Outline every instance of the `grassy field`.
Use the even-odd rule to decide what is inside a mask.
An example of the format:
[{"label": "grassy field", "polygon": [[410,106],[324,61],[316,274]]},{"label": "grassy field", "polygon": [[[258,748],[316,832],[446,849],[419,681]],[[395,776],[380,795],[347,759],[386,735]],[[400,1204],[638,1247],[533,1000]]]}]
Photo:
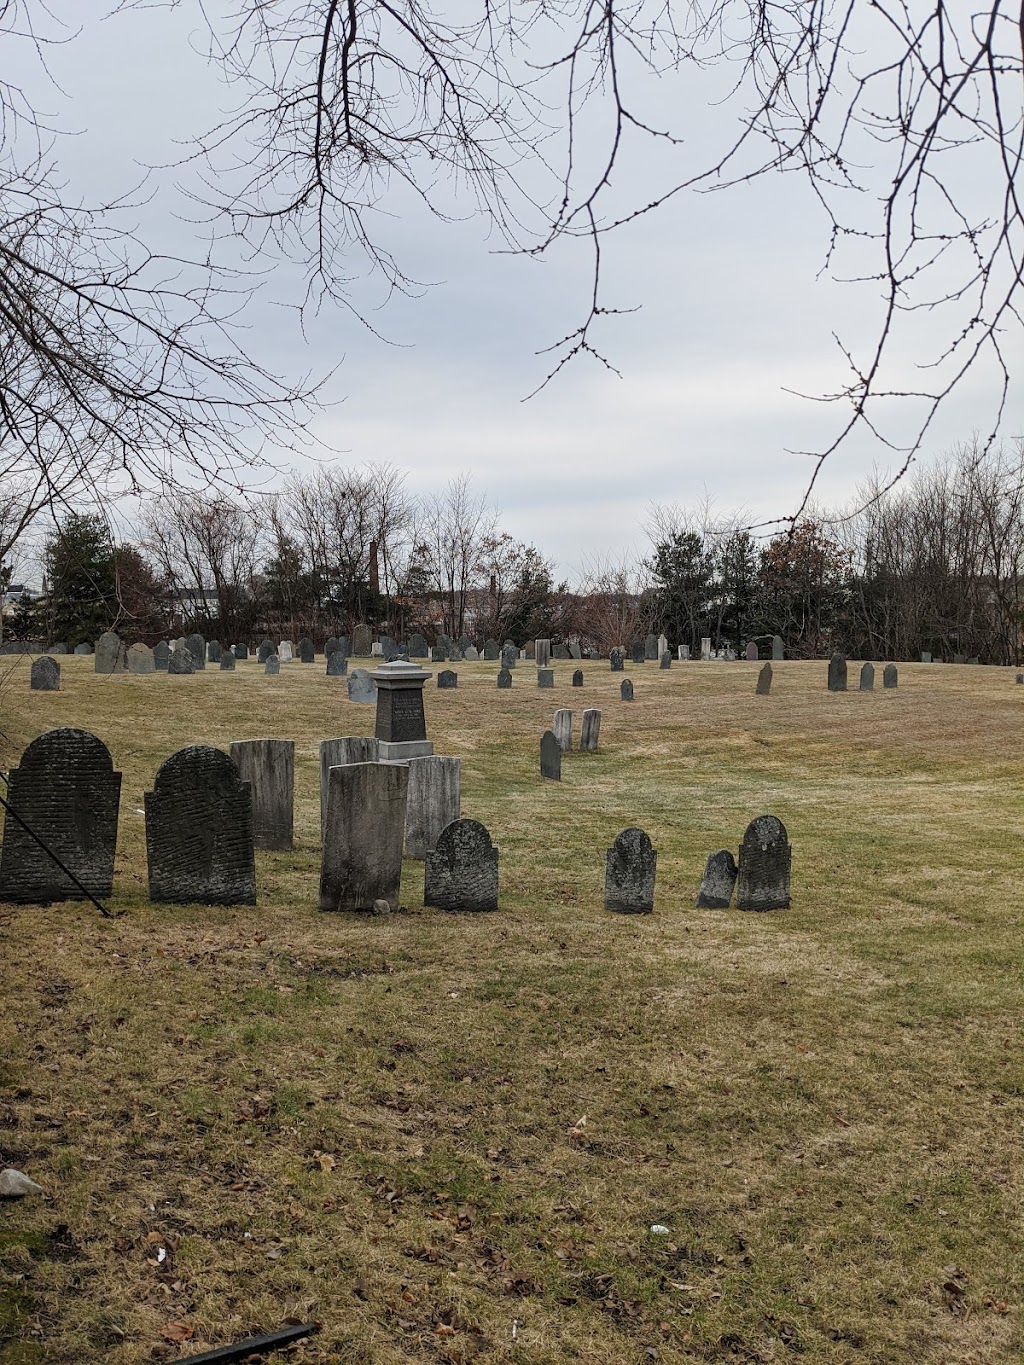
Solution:
[{"label": "grassy field", "polygon": [[[633,666],[637,701],[625,705],[607,663],[585,665],[584,691],[570,689],[571,664],[556,664],[556,691],[537,691],[527,664],[508,693],[494,688],[494,665],[460,664],[457,691],[427,690],[428,728],[438,752],[462,757],[463,814],[484,820],[501,852],[501,911],[460,917],[422,908],[422,865],[406,863],[401,914],[379,918],[318,913],[318,740],[372,731],[373,709],[348,703],[344,681],[296,663],[270,679],[254,664],[188,677],[96,677],[88,659],[63,659],[63,692],[30,693],[26,663],[7,659],[0,701],[4,768],[41,729],[71,723],[99,734],[124,775],[114,908],[125,913],[107,922],[88,904],[0,908],[3,961],[0,1163],[25,1169],[47,1196],[0,1207],[0,1364],[171,1361],[293,1319],[317,1318],[321,1332],[278,1362],[443,1362],[1019,1362],[1024,1356],[1022,1225],[1024,1080],[1021,875],[1024,840],[1024,692],[1007,669],[901,665],[898,692],[827,694],[824,664],[776,664],[773,696],[754,697],[757,664]],[[257,855],[259,905],[233,910],[148,905],[141,796],[175,747],[260,736],[297,742],[295,852]],[[766,811],[784,819],[793,845],[793,909],[765,915],[692,909],[706,854],[737,845],[748,820]],[[659,852],[655,915],[620,918],[601,909],[605,849],[626,824],[645,827]],[[565,757],[561,785],[538,778],[538,737],[558,706],[603,708],[601,751]]]}]

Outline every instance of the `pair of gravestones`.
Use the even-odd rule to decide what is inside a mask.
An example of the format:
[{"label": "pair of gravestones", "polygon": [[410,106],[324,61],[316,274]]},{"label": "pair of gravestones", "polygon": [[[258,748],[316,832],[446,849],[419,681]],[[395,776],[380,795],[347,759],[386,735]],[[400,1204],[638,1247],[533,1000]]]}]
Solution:
[{"label": "pair of gravestones", "polygon": [[748,825],[740,845],[738,865],[730,850],[721,850],[709,856],[695,904],[699,908],[730,908],[735,890],[737,908],[743,911],[767,911],[790,907],[791,850],[785,825],[773,815],[758,816]]},{"label": "pair of gravestones", "polygon": [[[544,731],[540,744],[540,772],[542,777],[550,780],[561,781],[561,755],[572,750],[573,719],[571,710],[563,708],[555,712],[552,730]],[[581,752],[594,752],[598,747],[602,712],[596,708],[588,708],[582,714],[579,748]]]}]

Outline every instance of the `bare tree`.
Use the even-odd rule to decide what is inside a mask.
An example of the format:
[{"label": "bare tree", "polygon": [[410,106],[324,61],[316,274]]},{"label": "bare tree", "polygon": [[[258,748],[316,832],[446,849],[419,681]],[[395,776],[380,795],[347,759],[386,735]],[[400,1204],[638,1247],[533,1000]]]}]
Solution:
[{"label": "bare tree", "polygon": [[465,630],[470,594],[482,574],[482,558],[487,544],[496,534],[497,516],[484,495],[473,489],[470,476],[464,474],[452,478],[442,492],[429,495],[422,501],[414,546],[415,561],[430,575],[444,632],[453,639],[461,636]]}]

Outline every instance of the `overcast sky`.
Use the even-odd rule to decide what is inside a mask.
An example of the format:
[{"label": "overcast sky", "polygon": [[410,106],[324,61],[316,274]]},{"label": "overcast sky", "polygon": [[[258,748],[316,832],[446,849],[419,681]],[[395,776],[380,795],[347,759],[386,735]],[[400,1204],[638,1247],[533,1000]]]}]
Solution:
[{"label": "overcast sky", "polygon": [[[536,398],[522,401],[545,375],[546,358],[535,354],[577,325],[589,286],[586,251],[563,245],[545,262],[497,253],[480,219],[434,223],[397,196],[385,232],[410,274],[436,283],[417,299],[397,299],[372,317],[390,341],[378,340],[345,311],[324,311],[301,331],[288,311],[264,305],[252,315],[251,348],[276,369],[294,376],[339,365],[317,433],[348,462],[387,461],[407,470],[412,489],[434,489],[452,475],[467,470],[501,508],[504,528],[543,549],[568,575],[586,559],[620,556],[643,546],[645,512],[651,501],[690,503],[709,496],[720,509],[761,521],[793,511],[807,479],[809,460],[786,451],[818,447],[835,431],[838,413],[785,391],[825,392],[841,386],[846,373],[832,333],[861,346],[869,339],[879,300],[872,286],[843,286],[818,276],[827,242],[826,226],[802,180],[791,176],[723,194],[686,194],[606,243],[606,303],[638,311],[604,321],[597,339],[622,378],[582,357]],[[72,189],[88,199],[121,192],[138,178],[138,165],[174,159],[174,144],[215,120],[226,94],[195,47],[204,43],[196,11],[189,3],[172,12],[131,13],[92,23],[49,59],[62,93],[48,100],[63,125],[81,133],[61,154]],[[949,405],[927,444],[927,458],[991,425],[994,377],[979,373]],[[684,120],[694,140],[726,135],[725,115],[680,78],[663,87],[665,122]],[[832,459],[820,487],[824,501],[845,502],[883,455],[857,439]],[[165,175],[151,204],[139,213],[145,232],[169,250],[189,242],[186,212]],[[648,197],[663,168],[635,155],[621,175],[623,196]],[[1016,396],[1003,429],[1009,437],[1024,429],[1024,405]],[[282,271],[276,293],[287,299],[290,281]]]}]

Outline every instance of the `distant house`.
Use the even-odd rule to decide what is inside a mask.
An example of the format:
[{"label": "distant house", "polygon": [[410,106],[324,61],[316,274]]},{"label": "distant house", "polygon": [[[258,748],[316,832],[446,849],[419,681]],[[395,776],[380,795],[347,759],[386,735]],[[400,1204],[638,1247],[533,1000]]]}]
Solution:
[{"label": "distant house", "polygon": [[178,587],[173,595],[177,611],[181,616],[185,623],[215,619],[219,613],[219,596],[216,588],[196,588]]}]

